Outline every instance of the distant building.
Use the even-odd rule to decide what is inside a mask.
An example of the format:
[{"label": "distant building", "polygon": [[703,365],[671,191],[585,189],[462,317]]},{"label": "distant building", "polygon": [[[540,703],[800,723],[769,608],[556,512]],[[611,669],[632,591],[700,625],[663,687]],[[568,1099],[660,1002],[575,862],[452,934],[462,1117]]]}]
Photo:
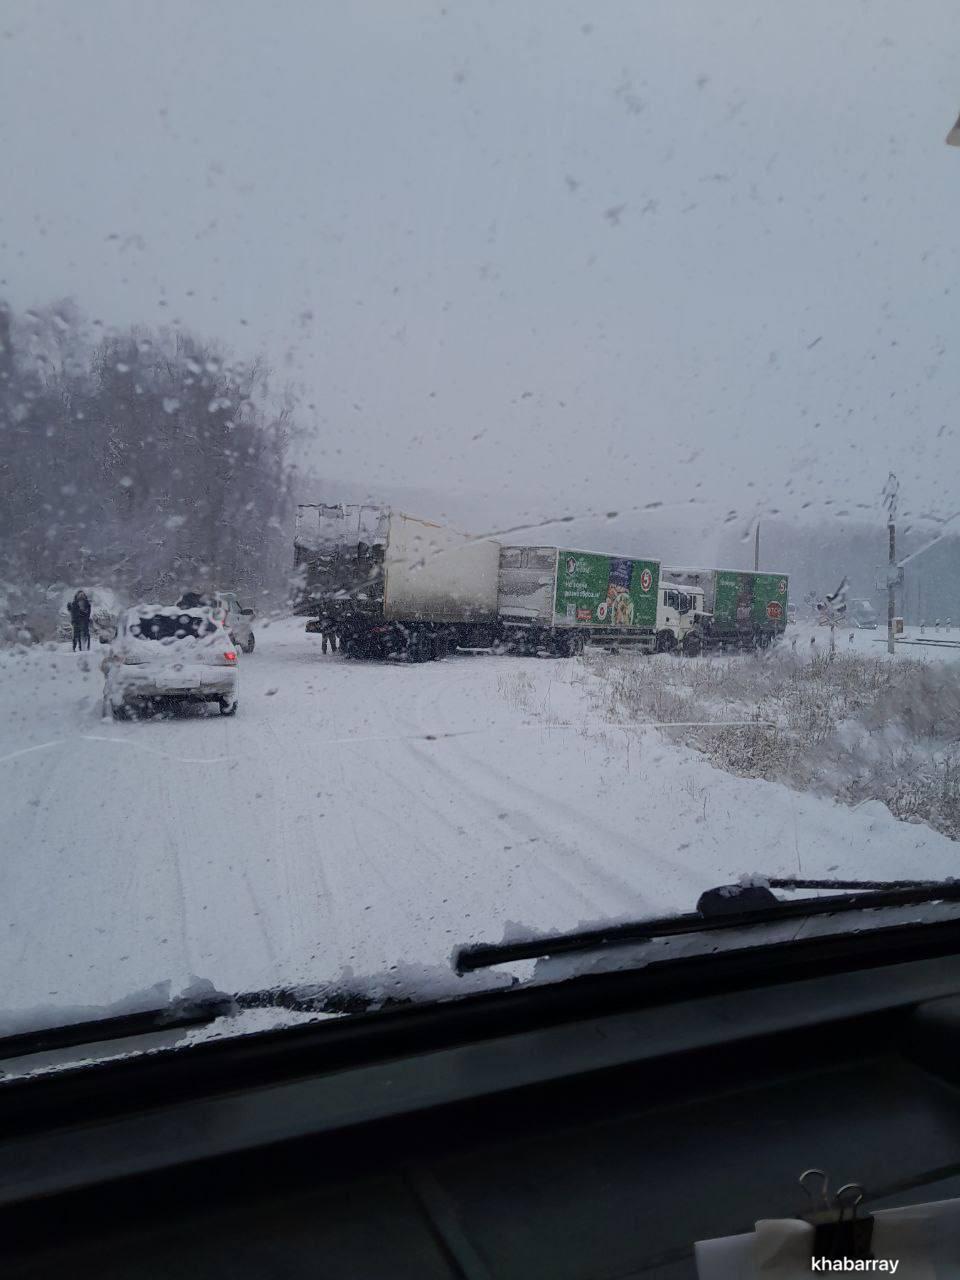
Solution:
[{"label": "distant building", "polygon": [[945,623],[949,619],[960,624],[960,536],[947,535],[923,549],[907,553],[903,560],[903,584],[897,593],[897,609],[908,624],[933,623],[938,619]]}]

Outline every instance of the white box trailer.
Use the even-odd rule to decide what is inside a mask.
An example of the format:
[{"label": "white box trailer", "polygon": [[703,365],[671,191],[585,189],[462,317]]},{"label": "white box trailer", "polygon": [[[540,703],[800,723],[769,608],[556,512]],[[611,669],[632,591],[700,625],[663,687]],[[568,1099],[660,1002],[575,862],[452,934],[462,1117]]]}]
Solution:
[{"label": "white box trailer", "polygon": [[492,622],[497,616],[500,545],[491,539],[473,538],[454,529],[400,513],[391,513],[388,522],[384,561],[384,617],[393,619],[424,618],[439,622],[458,623]]},{"label": "white box trailer", "polygon": [[359,505],[302,504],[297,510],[296,565],[301,575],[301,592],[296,611],[327,621],[339,633],[345,654],[377,656],[405,655],[416,660],[439,657],[456,644],[491,643],[496,626],[500,545],[494,540],[474,537],[442,525],[387,508]]}]

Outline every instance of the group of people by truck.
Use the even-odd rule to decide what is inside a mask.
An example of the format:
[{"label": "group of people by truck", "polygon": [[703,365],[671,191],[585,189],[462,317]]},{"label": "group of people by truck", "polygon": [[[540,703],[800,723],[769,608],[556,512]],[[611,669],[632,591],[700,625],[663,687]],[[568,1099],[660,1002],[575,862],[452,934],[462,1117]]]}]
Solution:
[{"label": "group of people by truck", "polygon": [[298,509],[294,559],[300,582],[295,611],[311,617],[306,627],[348,657],[403,657],[414,661],[441,658],[453,648],[502,650],[568,656],[581,652],[586,643],[636,647],[647,653],[678,651],[691,654],[713,647],[763,648],[782,636],[788,618],[788,579],[786,574],[717,569],[668,569],[658,559],[547,546],[506,545],[492,538],[479,538],[383,507],[361,505],[303,504]]}]

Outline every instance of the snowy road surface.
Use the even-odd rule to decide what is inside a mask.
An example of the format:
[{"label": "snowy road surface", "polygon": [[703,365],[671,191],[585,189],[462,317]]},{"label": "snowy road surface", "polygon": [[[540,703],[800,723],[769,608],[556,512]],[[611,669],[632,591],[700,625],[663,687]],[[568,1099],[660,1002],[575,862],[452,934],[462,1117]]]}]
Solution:
[{"label": "snowy road surface", "polygon": [[[925,826],[898,823],[877,803],[853,810],[773,784],[729,777],[652,728],[619,729],[600,723],[583,662],[462,655],[427,666],[357,664],[322,654],[299,620],[260,629],[256,653],[242,661],[240,712],[234,720],[203,713],[131,724],[101,720],[99,652],[79,657],[63,646],[0,653],[0,806],[4,850],[0,868],[0,1009],[102,1004],[167,978],[178,991],[194,974],[232,991],[390,971],[393,966],[445,967],[455,944],[499,940],[512,925],[566,930],[583,921],[692,909],[701,890],[748,872],[942,876],[957,871],[957,846]],[[880,652],[869,633],[859,634],[856,647]]]}]

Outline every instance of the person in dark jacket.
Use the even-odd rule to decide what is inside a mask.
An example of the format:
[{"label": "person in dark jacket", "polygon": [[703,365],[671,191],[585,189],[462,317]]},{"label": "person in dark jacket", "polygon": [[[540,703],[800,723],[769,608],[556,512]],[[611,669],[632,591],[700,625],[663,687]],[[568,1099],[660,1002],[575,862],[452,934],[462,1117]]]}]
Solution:
[{"label": "person in dark jacket", "polygon": [[326,615],[321,618],[321,634],[322,636],[321,647],[322,654],[327,654],[328,644],[332,652],[336,652],[338,645],[338,634],[336,630],[334,619]]},{"label": "person in dark jacket", "polygon": [[72,601],[68,605],[73,631],[73,652],[83,648],[83,642],[85,639],[87,649],[90,650],[90,624],[92,609],[89,599],[84,591],[79,590]]}]

